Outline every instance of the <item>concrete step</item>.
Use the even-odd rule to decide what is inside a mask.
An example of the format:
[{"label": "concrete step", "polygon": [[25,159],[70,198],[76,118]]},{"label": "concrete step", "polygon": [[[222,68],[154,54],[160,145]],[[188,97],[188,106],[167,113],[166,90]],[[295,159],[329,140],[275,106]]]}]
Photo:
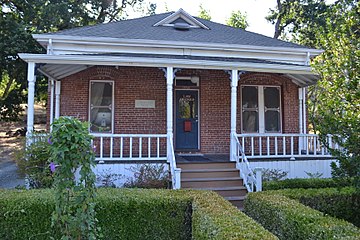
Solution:
[{"label": "concrete step", "polygon": [[202,162],[200,163],[177,163],[177,167],[181,168],[183,170],[187,170],[204,169],[235,169],[236,167],[235,163],[233,162]]},{"label": "concrete step", "polygon": [[200,169],[182,170],[181,175],[182,178],[207,178],[226,177],[239,177],[239,170],[230,168],[225,168],[227,169]]},{"label": "concrete step", "polygon": [[222,187],[238,187],[243,186],[243,180],[239,177],[219,177],[217,178],[182,178],[181,181],[181,187],[184,188],[194,188],[199,189],[197,188]]}]

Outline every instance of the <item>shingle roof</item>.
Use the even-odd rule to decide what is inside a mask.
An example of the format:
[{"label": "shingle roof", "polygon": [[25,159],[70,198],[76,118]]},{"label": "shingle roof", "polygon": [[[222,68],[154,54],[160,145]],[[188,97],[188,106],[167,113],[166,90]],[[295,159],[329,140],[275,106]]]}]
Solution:
[{"label": "shingle roof", "polygon": [[141,39],[148,40],[171,41],[206,43],[212,43],[244,45],[271,47],[303,48],[307,48],[300,45],[279,40],[241,29],[232,27],[206,20],[198,18],[197,19],[211,29],[209,30],[198,28],[192,28],[186,31],[177,30],[172,27],[164,26],[153,26],[153,25],[173,13],[171,12],[168,13],[158,14],[150,16],[139,18],[91,26],[82,27],[51,33],[53,35],[62,35],[84,37],[103,37],[127,39]]}]

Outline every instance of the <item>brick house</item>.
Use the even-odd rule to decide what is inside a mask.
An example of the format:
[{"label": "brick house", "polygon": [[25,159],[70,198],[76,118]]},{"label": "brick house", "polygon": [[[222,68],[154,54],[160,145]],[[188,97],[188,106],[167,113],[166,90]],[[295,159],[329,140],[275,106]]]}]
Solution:
[{"label": "brick house", "polygon": [[[95,137],[94,143],[97,148],[97,160],[101,163],[122,163],[134,161],[164,161],[169,163],[173,179],[173,187],[201,187],[220,191],[226,188],[240,190],[239,181],[243,181],[249,192],[255,189],[256,177],[248,163],[248,159],[291,159],[313,157],[328,157],[328,152],[320,144],[316,135],[307,133],[306,98],[306,87],[316,83],[318,77],[312,73],[309,64],[310,59],[322,51],[290,43],[194,17],[180,9],[179,11],[112,23],[78,28],[45,34],[35,34],[34,38],[47,50],[47,54],[19,54],[28,64],[29,99],[28,106],[28,136],[33,132],[34,75],[35,65],[38,71],[49,78],[48,123],[60,116],[73,116],[92,123],[89,130]],[[196,185],[196,181],[206,183],[205,178],[214,180],[218,178],[228,182],[224,185]]]}]

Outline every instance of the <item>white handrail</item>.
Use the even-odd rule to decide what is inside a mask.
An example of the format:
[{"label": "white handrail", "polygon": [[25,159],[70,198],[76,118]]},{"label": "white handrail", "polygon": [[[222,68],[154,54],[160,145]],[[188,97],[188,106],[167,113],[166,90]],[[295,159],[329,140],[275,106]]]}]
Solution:
[{"label": "white handrail", "polygon": [[[310,156],[319,157],[327,157],[331,156],[330,152],[325,145],[321,143],[319,136],[316,134],[307,134],[287,133],[283,134],[277,133],[264,133],[260,134],[256,133],[250,134],[237,134],[236,137],[241,139],[242,147],[243,152],[248,154],[247,158],[270,158],[287,157],[291,158],[300,157]],[[329,146],[333,146],[332,137],[331,135],[328,135],[326,140]]]},{"label": "white handrail", "polygon": [[173,140],[170,136],[169,141],[170,145],[170,149],[169,153],[168,160],[170,166],[172,183],[172,189],[180,189],[181,185],[181,169],[176,167],[176,161],[175,156],[173,142]]},{"label": "white handrail", "polygon": [[262,182],[261,169],[256,169],[258,170],[256,174],[256,176],[251,168],[246,156],[243,151],[243,148],[238,139],[237,134],[235,134],[231,137],[235,138],[236,142],[236,167],[240,170],[240,174],[243,180],[244,184],[248,191],[248,192],[261,191],[262,189]]}]

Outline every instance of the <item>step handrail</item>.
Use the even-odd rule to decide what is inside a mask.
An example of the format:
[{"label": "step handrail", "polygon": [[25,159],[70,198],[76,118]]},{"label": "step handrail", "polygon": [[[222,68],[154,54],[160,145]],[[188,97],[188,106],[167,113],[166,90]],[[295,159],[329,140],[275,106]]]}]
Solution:
[{"label": "step handrail", "polygon": [[175,155],[173,141],[172,137],[168,137],[169,142],[168,161],[170,166],[172,185],[172,189],[180,189],[181,187],[181,168],[177,168],[176,164],[176,160]]},{"label": "step handrail", "polygon": [[234,134],[233,137],[235,139],[236,145],[236,167],[240,170],[240,174],[243,180],[245,187],[247,188],[248,192],[261,191],[262,191],[262,181],[261,170],[260,168],[256,169],[256,174],[255,174],[250,165],[237,136],[237,134]]}]

